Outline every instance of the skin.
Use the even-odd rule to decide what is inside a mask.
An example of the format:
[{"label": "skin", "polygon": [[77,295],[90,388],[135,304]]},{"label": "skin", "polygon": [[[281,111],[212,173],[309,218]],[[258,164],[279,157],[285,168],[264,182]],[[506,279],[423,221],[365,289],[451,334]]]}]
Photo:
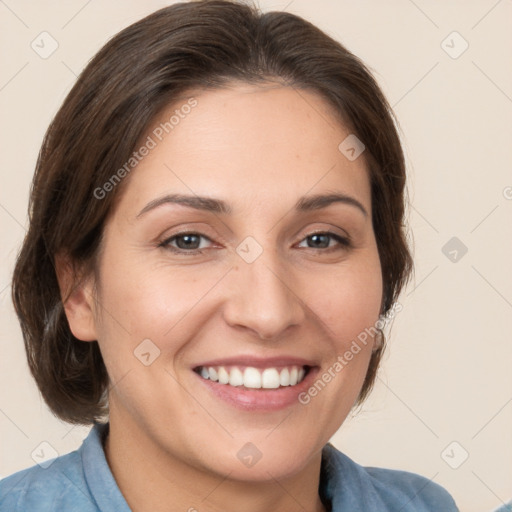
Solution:
[{"label": "skin", "polygon": [[[105,446],[108,463],[128,504],[135,511],[269,511],[324,510],[318,492],[322,448],[346,419],[361,389],[373,348],[372,339],[308,405],[297,403],[275,412],[243,411],[215,397],[190,368],[204,361],[237,355],[268,357],[286,354],[316,361],[321,375],[363,330],[377,322],[382,298],[382,274],[371,219],[371,199],[369,179],[364,156],[350,162],[337,148],[349,133],[333,116],[332,109],[317,93],[276,85],[232,84],[229,88],[194,93],[197,104],[130,174],[117,207],[106,224],[98,274],[75,291],[65,305],[72,333],[82,341],[98,340],[110,379],[110,433]],[[220,198],[231,204],[231,215],[201,211],[170,203],[136,216],[149,202],[171,192]],[[338,203],[302,214],[292,209],[302,195],[341,192],[361,202],[367,215],[351,204]],[[176,254],[168,246],[179,250],[178,239],[162,248],[158,245],[180,231],[200,233],[202,253]],[[143,339],[150,339],[160,350],[159,357],[146,367],[133,354]],[[262,254],[249,265],[235,249],[249,235],[262,247]],[[236,454],[246,442],[254,443],[263,456],[253,467],[245,467]],[[331,237],[319,248],[310,240],[311,233],[329,231],[352,240],[347,248]],[[185,101],[169,106],[154,122],[166,121]],[[59,274],[63,288],[67,278],[63,268]]]}]

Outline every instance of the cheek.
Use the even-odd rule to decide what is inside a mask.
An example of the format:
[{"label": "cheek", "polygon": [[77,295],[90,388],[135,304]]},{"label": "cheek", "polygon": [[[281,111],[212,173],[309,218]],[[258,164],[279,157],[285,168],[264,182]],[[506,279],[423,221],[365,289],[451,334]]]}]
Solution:
[{"label": "cheek", "polygon": [[308,304],[314,312],[326,327],[327,335],[334,338],[339,350],[343,349],[345,345],[355,338],[366,329],[374,325],[379,316],[382,297],[382,279],[378,258],[370,257],[356,267],[352,266],[341,267],[337,272],[330,272],[323,278],[317,276],[308,286]]},{"label": "cheek", "polygon": [[193,316],[198,329],[200,321],[197,317],[202,308],[208,301],[207,293],[222,279],[226,269],[217,267],[202,271],[191,265],[185,265],[178,269],[161,263],[151,264],[137,258],[125,260],[117,259],[115,265],[105,261],[103,274],[101,299],[104,311],[102,324],[100,330],[104,339],[117,345],[123,344],[123,350],[127,343],[133,344],[132,350],[143,340],[147,338],[152,339],[162,350],[175,351],[180,348],[172,344],[173,340],[186,339],[190,334],[190,320]]}]

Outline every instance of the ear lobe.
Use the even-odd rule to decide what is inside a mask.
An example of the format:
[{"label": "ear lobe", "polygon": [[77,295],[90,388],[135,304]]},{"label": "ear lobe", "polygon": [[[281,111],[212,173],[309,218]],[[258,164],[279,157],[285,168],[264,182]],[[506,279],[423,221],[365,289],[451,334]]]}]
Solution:
[{"label": "ear lobe", "polygon": [[97,337],[95,317],[94,301],[92,291],[92,279],[88,278],[81,282],[76,272],[73,264],[67,254],[60,253],[55,256],[55,267],[62,301],[71,332],[78,339],[84,341],[96,341]]}]

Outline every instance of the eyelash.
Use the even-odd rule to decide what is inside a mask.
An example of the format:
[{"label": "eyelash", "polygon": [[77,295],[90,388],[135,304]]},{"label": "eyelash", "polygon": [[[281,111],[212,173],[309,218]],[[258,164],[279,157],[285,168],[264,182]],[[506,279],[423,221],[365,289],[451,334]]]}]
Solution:
[{"label": "eyelash", "polygon": [[[191,256],[203,253],[205,249],[189,249],[191,250],[176,248],[171,246],[170,243],[176,239],[181,237],[193,235],[211,241],[210,238],[200,233],[191,231],[189,232],[184,232],[175,234],[171,237],[164,240],[158,246],[178,254],[189,255]],[[337,250],[348,249],[352,247],[350,239],[341,236],[335,233],[327,231],[318,231],[310,234],[303,238],[301,242],[316,235],[326,235],[338,242],[338,247],[330,247],[317,249],[325,253],[330,253]],[[316,249],[313,247],[307,247],[307,249]]]}]

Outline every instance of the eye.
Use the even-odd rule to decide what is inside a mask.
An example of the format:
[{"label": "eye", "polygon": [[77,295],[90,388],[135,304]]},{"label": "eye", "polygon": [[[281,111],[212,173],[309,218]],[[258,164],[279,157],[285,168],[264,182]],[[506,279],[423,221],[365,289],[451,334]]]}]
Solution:
[{"label": "eye", "polygon": [[[319,249],[329,249],[329,251],[322,251],[325,252],[331,252],[331,250],[339,250],[343,248],[347,248],[351,246],[350,240],[335,233],[331,232],[316,232],[318,233],[313,233],[304,238],[304,241],[311,241],[312,244],[306,248]],[[333,246],[329,244],[332,239],[336,242]]]},{"label": "eye", "polygon": [[[208,244],[202,246],[201,241],[204,240],[212,242],[210,238],[200,233],[194,232],[184,232],[176,234],[160,243],[159,246],[176,253],[192,255],[197,254],[202,254],[204,249],[206,249]],[[319,232],[310,234],[302,241],[312,242],[305,248],[314,249],[321,249],[321,252],[329,252],[348,248],[352,245],[349,239],[332,232]],[[335,244],[331,244],[334,239]]]},{"label": "eye", "polygon": [[160,243],[159,246],[178,253],[189,253],[193,254],[197,253],[201,254],[205,247],[201,245],[201,239],[211,241],[207,236],[194,232],[185,232],[176,234]]}]

